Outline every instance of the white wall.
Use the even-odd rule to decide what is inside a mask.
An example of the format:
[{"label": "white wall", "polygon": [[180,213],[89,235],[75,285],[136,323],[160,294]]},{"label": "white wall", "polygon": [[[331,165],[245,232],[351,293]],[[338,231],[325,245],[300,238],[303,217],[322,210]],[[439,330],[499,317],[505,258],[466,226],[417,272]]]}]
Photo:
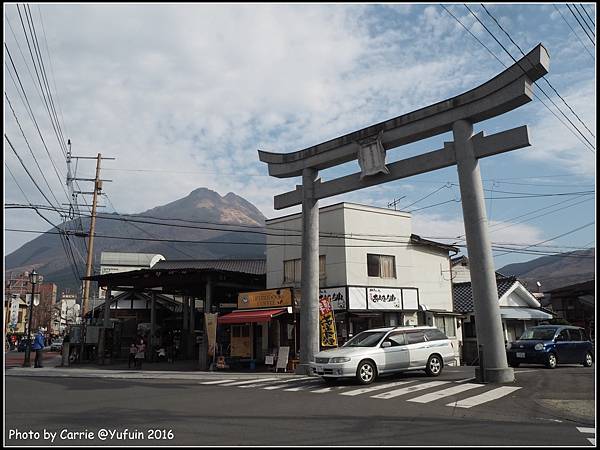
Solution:
[{"label": "white wall", "polygon": [[[348,285],[353,286],[382,287],[404,287],[417,288],[419,292],[419,303],[427,305],[428,309],[452,311],[452,286],[450,278],[450,263],[447,251],[426,246],[410,244],[409,240],[412,232],[410,214],[403,212],[346,203],[320,208],[320,255],[326,255],[326,279],[321,280],[321,287],[328,287]],[[283,261],[301,258],[301,214],[296,214],[277,219],[267,220],[267,229],[270,234],[278,233],[282,236],[267,236],[267,289],[291,285],[283,283]],[[395,256],[396,279],[388,279],[367,276],[367,253]],[[345,238],[332,238],[326,237],[327,232],[345,234]],[[339,247],[329,247],[325,244],[333,244]],[[276,245],[285,242],[288,246]],[[353,240],[347,237],[352,234]]]}]

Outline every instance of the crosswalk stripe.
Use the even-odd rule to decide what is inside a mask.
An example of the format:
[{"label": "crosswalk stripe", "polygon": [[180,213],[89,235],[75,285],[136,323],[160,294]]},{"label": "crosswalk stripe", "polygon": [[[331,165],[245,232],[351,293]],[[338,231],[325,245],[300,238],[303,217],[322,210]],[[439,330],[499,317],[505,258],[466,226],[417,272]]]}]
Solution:
[{"label": "crosswalk stripe", "polygon": [[268,381],[278,380],[278,378],[266,378],[262,379],[258,379],[239,381],[226,384],[222,384],[222,386],[236,386],[240,385],[256,383],[260,383]]},{"label": "crosswalk stripe", "polygon": [[305,390],[309,389],[313,387],[315,383],[310,382],[306,382],[298,386],[290,388],[286,388],[282,390],[287,391],[293,392]]},{"label": "crosswalk stripe", "polygon": [[320,389],[309,391],[312,393],[325,393],[333,391],[337,391],[345,388],[345,386],[331,386],[333,387],[328,387]]},{"label": "crosswalk stripe", "polygon": [[340,395],[354,396],[366,393],[384,389],[398,386],[403,385],[414,382],[414,380],[409,381],[403,381],[376,385],[366,388],[357,389],[341,393]]},{"label": "crosswalk stripe", "polygon": [[[303,377],[299,378],[291,379],[287,380],[283,380],[277,381],[274,385],[276,386],[280,384],[284,385],[286,383],[312,378],[314,377]],[[250,388],[259,387],[263,386],[263,383],[258,383],[254,384],[239,386],[241,388]],[[266,387],[262,389],[275,389],[271,387],[270,387]]]},{"label": "crosswalk stripe", "polygon": [[435,392],[427,394],[407,400],[411,402],[424,403],[428,403],[435,400],[460,393],[464,391],[476,388],[486,386],[482,384],[465,383]]},{"label": "crosswalk stripe", "polygon": [[426,389],[449,383],[446,381],[433,381],[417,385],[405,387],[406,388],[397,389],[380,394],[370,397],[373,398],[384,399],[388,399],[407,394],[417,391]]},{"label": "crosswalk stripe", "polygon": [[595,446],[596,444],[595,438],[588,438],[588,440],[591,444]]},{"label": "crosswalk stripe", "polygon": [[596,429],[595,428],[581,427],[577,427],[577,430],[581,432],[582,433],[595,433]]},{"label": "crosswalk stripe", "polygon": [[521,388],[522,387],[515,387],[503,386],[475,396],[464,399],[463,400],[448,404],[446,406],[465,408],[471,408],[471,407],[497,399],[507,395]]},{"label": "crosswalk stripe", "polygon": [[230,379],[228,380],[219,380],[206,382],[202,382],[199,384],[208,385],[218,384],[230,382],[235,381]]},{"label": "crosswalk stripe", "polygon": [[273,385],[265,387],[261,389],[268,390],[282,389],[289,385],[288,383],[300,381],[301,383],[305,383],[309,380],[307,379],[312,379],[315,377],[304,377],[306,378],[301,378],[290,380],[282,381]]}]

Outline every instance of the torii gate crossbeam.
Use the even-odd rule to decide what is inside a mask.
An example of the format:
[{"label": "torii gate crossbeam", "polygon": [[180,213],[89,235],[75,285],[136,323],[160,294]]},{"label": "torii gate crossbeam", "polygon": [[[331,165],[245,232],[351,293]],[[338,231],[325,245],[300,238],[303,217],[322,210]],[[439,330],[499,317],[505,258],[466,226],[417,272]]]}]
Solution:
[{"label": "torii gate crossbeam", "polygon": [[[540,44],[519,61],[482,85],[455,97],[296,152],[281,154],[258,151],[260,160],[268,164],[269,175],[281,178],[302,176],[303,184],[292,191],[276,196],[274,202],[276,210],[302,204],[303,230],[300,329],[300,358],[299,373],[310,373],[310,364],[319,347],[318,306],[319,285],[318,200],[332,196],[457,164],[475,310],[477,335],[485,365],[483,373],[478,373],[479,380],[500,383],[514,381],[514,372],[507,364],[491,247],[488,235],[484,197],[478,159],[530,145],[526,125],[485,137],[483,132],[473,136],[473,124],[500,115],[523,105],[533,99],[533,83],[548,72],[549,57],[545,48]],[[449,131],[453,131],[454,141],[445,143],[443,148],[385,166],[385,155],[387,150]],[[362,172],[325,182],[317,179],[318,171],[344,163],[358,158]]]}]

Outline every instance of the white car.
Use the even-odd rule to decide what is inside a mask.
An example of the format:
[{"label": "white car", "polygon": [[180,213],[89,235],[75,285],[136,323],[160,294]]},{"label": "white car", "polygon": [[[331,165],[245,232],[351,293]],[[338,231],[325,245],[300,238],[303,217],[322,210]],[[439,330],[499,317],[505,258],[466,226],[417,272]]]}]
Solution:
[{"label": "white car", "polygon": [[327,381],[331,381],[343,377],[356,377],[361,384],[370,384],[380,375],[400,372],[410,370],[424,370],[430,376],[439,376],[444,366],[454,364],[455,358],[455,353],[451,342],[445,334],[435,327],[420,326],[418,327],[392,327],[373,329],[362,332],[351,339],[339,348],[322,351],[317,353],[311,365],[312,372]]}]

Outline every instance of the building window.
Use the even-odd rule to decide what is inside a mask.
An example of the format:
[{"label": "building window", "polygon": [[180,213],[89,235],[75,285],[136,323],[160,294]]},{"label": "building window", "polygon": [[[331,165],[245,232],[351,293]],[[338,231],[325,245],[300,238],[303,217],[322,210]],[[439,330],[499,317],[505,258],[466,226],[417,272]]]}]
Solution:
[{"label": "building window", "polygon": [[[301,281],[301,259],[290,260],[284,261],[284,283],[297,283]],[[319,279],[326,279],[326,255],[319,255]]]},{"label": "building window", "polygon": [[450,316],[436,316],[435,319],[436,326],[440,331],[444,332],[444,334],[450,338],[456,337],[456,330],[455,321],[454,317]]},{"label": "building window", "polygon": [[395,260],[394,256],[385,255],[367,254],[367,266],[368,276],[372,277],[387,278],[396,278]]}]

